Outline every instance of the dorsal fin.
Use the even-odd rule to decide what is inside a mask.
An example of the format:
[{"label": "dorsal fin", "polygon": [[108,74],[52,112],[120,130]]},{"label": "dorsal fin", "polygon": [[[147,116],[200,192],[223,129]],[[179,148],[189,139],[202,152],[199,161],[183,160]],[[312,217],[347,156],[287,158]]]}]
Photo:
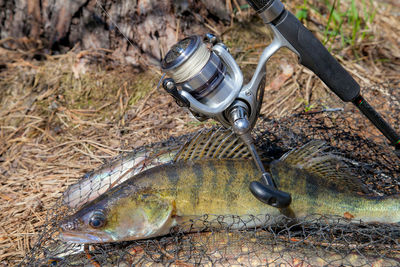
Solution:
[{"label": "dorsal fin", "polygon": [[208,158],[249,158],[250,156],[247,146],[242,141],[231,129],[226,129],[221,127],[217,128],[206,129],[199,132],[192,138],[185,143],[174,158],[175,162],[191,160],[196,160]]},{"label": "dorsal fin", "polygon": [[280,161],[282,161],[296,168],[302,169],[315,176],[319,179],[318,181],[320,185],[334,188],[340,192],[357,192],[368,193],[368,191],[358,178],[351,174],[350,167],[344,162],[349,161],[344,158],[325,151],[327,147],[324,141],[318,140],[313,140],[299,148],[290,151],[281,157]]},{"label": "dorsal fin", "polygon": [[309,142],[301,147],[296,149],[294,149],[288,152],[281,157],[280,160],[286,162],[287,164],[294,165],[306,162],[315,155],[320,153],[325,150],[325,142],[320,140],[314,140]]}]

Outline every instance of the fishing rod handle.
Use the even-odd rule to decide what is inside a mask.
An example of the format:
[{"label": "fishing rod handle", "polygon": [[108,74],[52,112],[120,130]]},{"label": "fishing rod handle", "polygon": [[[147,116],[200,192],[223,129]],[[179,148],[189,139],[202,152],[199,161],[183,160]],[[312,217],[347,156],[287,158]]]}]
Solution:
[{"label": "fishing rod handle", "polygon": [[272,23],[275,27],[297,52],[299,56],[300,63],[312,71],[337,95],[345,102],[353,101],[360,93],[360,86],[353,78],[331,54],[317,38],[290,12],[285,9],[282,3],[278,0],[246,0],[258,13],[266,23]]},{"label": "fishing rod handle", "polygon": [[361,112],[372,122],[391,143],[395,148],[396,150],[396,155],[397,153],[400,158],[400,135],[396,133],[396,132],[383,118],[360,94],[353,102],[354,105],[358,107]]},{"label": "fishing rod handle", "polygon": [[337,95],[345,102],[351,102],[356,105],[365,116],[390,140],[391,144],[395,146],[395,153],[400,158],[400,137],[390,125],[364,100],[360,94],[360,86],[323,45],[291,12],[287,11],[282,3],[278,0],[246,0],[257,12],[266,24],[272,24],[287,41],[298,54],[300,58],[300,63],[311,70]]},{"label": "fishing rod handle", "polygon": [[256,10],[257,13],[261,13],[262,12],[266,9],[271,6],[271,4],[275,1],[273,0],[247,0],[247,1],[254,10]]}]

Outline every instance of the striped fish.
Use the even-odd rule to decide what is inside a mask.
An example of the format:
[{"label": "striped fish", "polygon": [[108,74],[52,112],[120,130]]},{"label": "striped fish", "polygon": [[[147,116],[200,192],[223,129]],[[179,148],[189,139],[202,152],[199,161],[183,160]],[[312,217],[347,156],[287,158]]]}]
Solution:
[{"label": "striped fish", "polygon": [[[164,235],[170,232],[172,228],[194,222],[191,229],[204,226],[195,224],[197,218],[206,214],[220,215],[233,218],[233,222],[225,221],[234,228],[253,227],[265,223],[261,220],[255,220],[253,216],[269,214],[272,223],[283,218],[282,214],[297,219],[314,214],[344,216],[352,220],[361,220],[365,222],[400,223],[400,207],[399,198],[395,196],[383,198],[370,197],[364,194],[365,190],[358,180],[345,169],[340,167],[345,162],[337,156],[324,152],[324,142],[316,140],[289,152],[280,159],[266,164],[279,189],[292,193],[292,205],[286,209],[276,209],[257,200],[248,189],[249,182],[260,179],[261,174],[250,158],[219,157],[219,151],[231,156],[230,149],[220,149],[218,145],[208,151],[214,158],[201,157],[192,157],[193,153],[199,153],[199,149],[189,145],[178,153],[181,159],[143,171],[103,194],[94,200],[85,204],[79,211],[61,222],[61,240],[78,243],[99,243],[143,239]],[[235,216],[240,217],[239,221],[234,221]]]},{"label": "striped fish", "polygon": [[122,183],[133,176],[148,169],[167,163],[185,160],[195,160],[201,158],[219,158],[228,157],[232,158],[245,157],[249,156],[245,146],[241,143],[239,139],[232,131],[221,128],[213,128],[200,131],[191,138],[183,145],[178,145],[153,149],[146,149],[120,157],[94,171],[88,173],[80,180],[76,183],[70,186],[63,194],[63,203],[70,208],[78,208],[101,195],[110,189]]}]

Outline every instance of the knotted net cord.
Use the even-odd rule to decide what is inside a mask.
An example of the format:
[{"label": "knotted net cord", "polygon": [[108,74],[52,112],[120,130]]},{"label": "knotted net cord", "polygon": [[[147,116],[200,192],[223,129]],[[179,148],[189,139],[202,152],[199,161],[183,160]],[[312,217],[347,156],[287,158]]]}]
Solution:
[{"label": "knotted net cord", "polygon": [[[384,224],[350,223],[346,218],[311,215],[296,223],[285,220],[272,224],[269,215],[255,216],[249,222],[261,220],[263,227],[234,229],[229,222],[242,220],[234,215],[228,216],[205,215],[196,219],[205,226],[201,229],[187,235],[191,223],[175,229],[168,235],[147,240],[91,245],[85,249],[80,245],[63,243],[58,240],[58,224],[60,220],[75,211],[66,207],[61,198],[48,213],[47,221],[39,231],[38,241],[20,265],[41,266],[51,264],[55,266],[94,266],[98,264],[102,266],[196,266],[211,265],[220,266],[241,265],[248,266],[252,265],[271,266],[282,264],[289,266],[307,265],[318,266],[398,266],[400,262],[400,224],[388,225]],[[400,162],[393,152],[393,148],[386,143],[383,137],[373,133],[364,118],[356,116],[353,110],[347,111],[315,111],[293,115],[279,119],[262,119],[254,131],[254,137],[259,151],[264,158],[277,159],[291,149],[298,147],[311,140],[317,139],[324,140],[330,145],[330,152],[347,158],[352,171],[375,195],[392,195],[400,192]],[[144,151],[150,152],[159,147],[170,147],[182,144],[194,135],[192,134],[139,148],[131,152],[131,156]],[[393,115],[391,119],[394,125],[400,125],[400,118]],[[391,96],[400,99],[399,92],[390,92]],[[126,154],[119,157],[125,158]]]}]

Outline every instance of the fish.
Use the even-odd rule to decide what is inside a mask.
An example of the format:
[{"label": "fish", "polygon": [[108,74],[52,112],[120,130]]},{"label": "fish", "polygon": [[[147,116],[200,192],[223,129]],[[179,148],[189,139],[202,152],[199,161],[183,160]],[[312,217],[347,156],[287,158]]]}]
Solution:
[{"label": "fish", "polygon": [[81,207],[86,203],[93,200],[110,189],[122,183],[133,176],[148,169],[171,162],[190,159],[195,160],[201,157],[213,157],[216,152],[221,156],[225,154],[221,151],[217,150],[211,153],[215,148],[223,149],[228,147],[232,153],[229,157],[246,157],[246,152],[239,143],[239,138],[230,131],[220,127],[216,128],[206,129],[197,132],[182,145],[171,145],[167,147],[163,146],[155,148],[146,148],[122,156],[115,159],[109,163],[104,165],[97,170],[86,173],[83,178],[76,183],[70,186],[63,194],[63,204],[74,209]]},{"label": "fish", "polygon": [[88,247],[85,252],[64,253],[60,256],[50,258],[51,263],[56,266],[167,266],[236,266],[240,265],[251,266],[373,266],[398,266],[400,260],[398,255],[387,253],[383,255],[377,254],[378,249],[391,250],[398,249],[394,247],[387,248],[374,244],[369,248],[364,246],[362,250],[350,248],[346,244],[337,242],[325,244],[318,242],[309,242],[310,236],[304,241],[292,237],[282,236],[278,237],[271,233],[263,230],[257,230],[249,232],[199,232],[186,234],[177,240],[175,236],[168,237],[150,242],[143,241],[130,243],[121,247]]},{"label": "fish", "polygon": [[[268,215],[269,223],[274,224],[287,217],[296,220],[315,214],[341,216],[353,221],[381,223],[400,223],[400,205],[398,196],[376,197],[367,194],[367,190],[358,179],[351,174],[342,158],[326,151],[325,141],[313,140],[299,148],[291,150],[280,158],[271,162],[264,162],[279,189],[292,195],[292,204],[287,209],[278,209],[260,202],[251,193],[248,187],[251,181],[260,180],[261,174],[251,158],[231,157],[230,147],[222,149],[215,145],[213,149],[207,149],[214,157],[197,157],[192,161],[193,154],[200,154],[194,142],[179,153],[182,159],[146,170],[134,176],[81,207],[76,213],[65,218],[60,224],[60,239],[67,242],[78,243],[102,243],[146,239],[166,235],[176,227],[192,223],[187,232],[204,226],[197,218],[209,214],[225,217],[224,223],[235,229],[246,227],[257,227],[266,223],[262,216]],[[241,151],[247,148],[243,143],[235,147]]]}]

